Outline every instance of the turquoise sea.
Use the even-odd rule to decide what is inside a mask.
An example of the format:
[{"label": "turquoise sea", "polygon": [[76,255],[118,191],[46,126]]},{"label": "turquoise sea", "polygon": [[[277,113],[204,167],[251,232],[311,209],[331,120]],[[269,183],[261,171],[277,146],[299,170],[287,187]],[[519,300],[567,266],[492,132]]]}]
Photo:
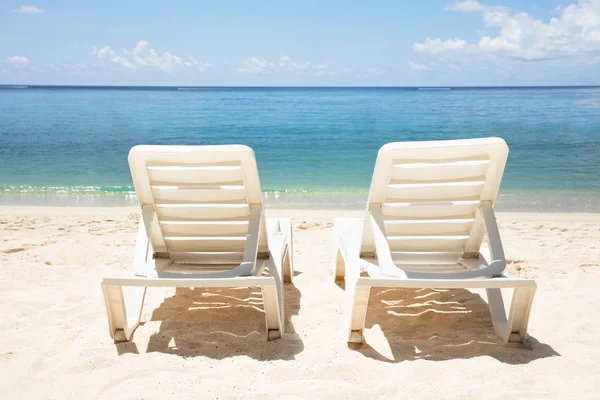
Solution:
[{"label": "turquoise sea", "polygon": [[499,210],[578,211],[600,212],[600,87],[438,88],[287,88],[213,87],[80,87],[0,86],[0,204],[101,205],[117,205],[136,202],[127,163],[128,150],[136,144],[248,144],[256,151],[265,200],[271,206],[294,208],[363,208],[365,201],[378,148],[387,142],[500,136],[508,142],[510,152],[498,206]]}]

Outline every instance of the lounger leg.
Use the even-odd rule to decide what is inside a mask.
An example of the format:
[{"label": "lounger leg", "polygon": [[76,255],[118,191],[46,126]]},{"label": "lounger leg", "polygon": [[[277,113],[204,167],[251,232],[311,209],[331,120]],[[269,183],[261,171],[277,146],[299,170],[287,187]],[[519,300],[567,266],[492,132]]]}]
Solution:
[{"label": "lounger leg", "polygon": [[291,254],[292,250],[291,246],[290,246],[287,251],[284,259],[283,266],[283,277],[284,283],[293,283],[293,262],[292,260],[293,258]]},{"label": "lounger leg", "polygon": [[362,343],[363,339],[363,331],[365,322],[370,291],[370,286],[356,285],[360,276],[360,268],[358,264],[359,254],[357,249],[349,249],[347,257],[355,262],[346,266],[345,276],[346,286],[345,284],[346,300],[346,314],[348,330],[348,343]]},{"label": "lounger leg", "polygon": [[511,326],[511,336],[508,341],[517,341],[524,342],[526,337],[530,312],[536,288],[534,287],[527,288],[518,288],[514,290],[509,317],[509,326]]},{"label": "lounger leg", "polygon": [[[274,284],[266,285],[262,286],[262,288],[268,340],[273,340],[278,339],[284,335],[284,308],[283,287],[285,263],[281,253],[282,245],[281,241],[286,239],[279,236],[275,242],[275,237],[271,242],[273,248],[270,257],[267,261],[267,267],[271,275],[274,279]],[[288,244],[288,255],[290,249]],[[281,224],[278,226],[281,228]]]},{"label": "lounger leg", "polygon": [[527,329],[530,311],[536,287],[523,287],[514,289],[513,295],[508,318],[506,316],[501,290],[497,288],[493,289],[486,289],[487,292],[489,305],[495,332],[504,342],[524,342],[527,334]]},{"label": "lounger leg", "polygon": [[333,276],[335,281],[347,280],[347,273],[346,269],[350,260],[358,260],[360,251],[353,251],[361,248],[360,237],[362,230],[362,221],[357,219],[343,219],[335,219],[332,231],[332,260]]},{"label": "lounger leg", "polygon": [[365,322],[370,291],[370,287],[366,286],[357,286],[354,280],[351,284],[348,280],[346,284],[347,308],[347,314],[349,330],[348,343],[363,343],[363,331]]},{"label": "lounger leg", "polygon": [[133,287],[129,288],[130,291],[126,297],[122,286],[116,286],[102,285],[102,287],[107,313],[111,338],[116,342],[122,342],[131,340],[133,333],[139,324],[146,291],[146,287]]},{"label": "lounger leg", "polygon": [[281,283],[277,282],[276,285],[263,286],[262,289],[266,321],[267,335],[269,341],[281,338],[284,332],[283,317],[283,298],[281,290]]}]

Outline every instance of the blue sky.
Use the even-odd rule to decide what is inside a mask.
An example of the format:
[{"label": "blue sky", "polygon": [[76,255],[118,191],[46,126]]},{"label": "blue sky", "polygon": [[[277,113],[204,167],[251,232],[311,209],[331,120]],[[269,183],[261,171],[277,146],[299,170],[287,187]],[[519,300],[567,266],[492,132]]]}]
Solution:
[{"label": "blue sky", "polygon": [[0,3],[0,84],[181,85],[289,85],[297,86],[378,85],[402,86],[437,85],[577,85],[600,84],[600,0],[474,1],[325,1],[171,1],[138,0],[90,2],[55,0],[26,2],[7,0]]}]

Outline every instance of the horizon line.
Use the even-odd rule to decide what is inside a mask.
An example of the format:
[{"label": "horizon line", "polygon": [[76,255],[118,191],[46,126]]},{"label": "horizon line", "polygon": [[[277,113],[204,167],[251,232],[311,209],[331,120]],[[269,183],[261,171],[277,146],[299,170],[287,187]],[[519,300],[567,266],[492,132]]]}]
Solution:
[{"label": "horizon line", "polygon": [[218,85],[118,85],[110,84],[106,85],[86,84],[69,85],[65,84],[4,84],[0,83],[0,87],[18,88],[37,87],[62,87],[75,88],[79,87],[84,88],[403,88],[407,89],[430,88],[436,89],[469,88],[600,88],[600,84],[580,85],[437,85],[433,86],[425,85],[413,85],[409,86],[391,85],[374,85],[376,86],[352,85],[321,85],[317,86],[311,85]]}]

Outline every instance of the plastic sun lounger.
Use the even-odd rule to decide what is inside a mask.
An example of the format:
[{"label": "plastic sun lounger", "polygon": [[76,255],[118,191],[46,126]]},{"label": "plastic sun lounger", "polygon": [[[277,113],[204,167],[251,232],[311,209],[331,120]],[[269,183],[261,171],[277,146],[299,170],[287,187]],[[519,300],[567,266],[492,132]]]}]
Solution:
[{"label": "plastic sun lounger", "polygon": [[[133,264],[134,276],[105,278],[102,283],[111,337],[116,341],[129,341],[139,323],[145,294],[147,287],[261,287],[263,296],[268,340],[278,339],[284,332],[284,315],[283,282],[291,282],[293,274],[292,253],[292,233],[290,219],[265,219],[258,173],[253,149],[240,145],[219,146],[136,146],[129,152],[129,163],[141,210],[141,216]],[[126,296],[124,286],[129,290]]]},{"label": "plastic sun lounger", "polygon": [[[499,188],[508,154],[508,148],[504,140],[498,138],[421,142],[391,143],[382,147],[378,154],[369,194],[365,219],[336,219],[334,225],[333,267],[335,279],[345,279],[348,342],[362,343],[370,287],[415,288],[485,288],[495,333],[505,342],[525,340],[530,311],[536,287],[534,280],[510,278],[504,275],[506,262],[493,208]],[[507,318],[501,291],[504,287],[514,289],[509,314]],[[485,234],[489,241],[489,250],[481,245]],[[361,276],[361,269],[369,276]]]}]

